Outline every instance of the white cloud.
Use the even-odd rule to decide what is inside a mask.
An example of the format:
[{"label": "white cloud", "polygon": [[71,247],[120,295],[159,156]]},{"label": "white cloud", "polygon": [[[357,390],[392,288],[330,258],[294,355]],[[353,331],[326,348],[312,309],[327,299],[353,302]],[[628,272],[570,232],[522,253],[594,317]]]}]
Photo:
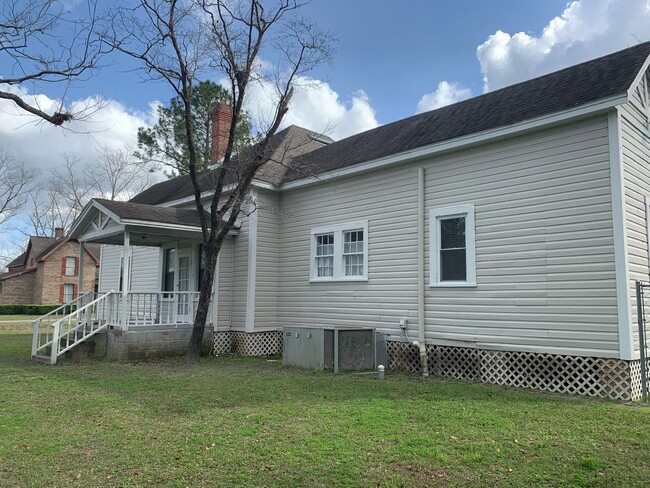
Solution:
[{"label": "white cloud", "polygon": [[[340,99],[339,94],[332,89],[327,82],[303,77],[297,80],[297,86],[290,104],[288,113],[284,116],[282,127],[286,127],[293,124],[327,135],[337,140],[378,126],[374,110],[366,93],[362,90],[353,93],[349,101],[345,102]],[[246,105],[246,109],[259,126],[263,127],[268,124],[274,114],[276,95],[273,87],[267,83],[256,83],[251,86]]]},{"label": "white cloud", "polygon": [[[0,100],[0,146],[14,153],[17,159],[37,168],[43,172],[62,163],[59,154],[65,151],[78,152],[83,163],[91,163],[97,158],[96,145],[104,145],[117,149],[128,145],[135,146],[137,142],[137,128],[152,123],[156,114],[154,103],[149,113],[141,113],[130,110],[115,100],[103,100],[98,106],[98,102],[94,97],[72,102],[69,107],[73,113],[87,109],[84,117],[65,124],[63,128],[54,126],[20,110],[10,101]],[[51,113],[59,108],[60,102],[41,94],[30,94],[23,90],[13,88],[16,92],[38,106],[41,110]]]},{"label": "white cloud", "polygon": [[482,71],[485,91],[493,90],[547,73],[630,46],[650,38],[650,0],[576,0],[569,3],[561,14],[550,21],[539,36],[521,32],[512,35],[499,30],[476,49]]},{"label": "white cloud", "polygon": [[453,82],[441,81],[434,92],[423,95],[417,105],[417,109],[416,113],[420,113],[432,110],[461,101],[471,97],[472,95],[471,89],[462,87],[460,84]]}]

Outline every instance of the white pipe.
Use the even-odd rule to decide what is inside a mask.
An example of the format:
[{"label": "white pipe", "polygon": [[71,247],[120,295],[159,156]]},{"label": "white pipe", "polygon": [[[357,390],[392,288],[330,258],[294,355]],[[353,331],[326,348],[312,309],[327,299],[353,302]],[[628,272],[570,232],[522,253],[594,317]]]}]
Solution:
[{"label": "white pipe", "polygon": [[425,315],[424,286],[424,187],[424,168],[419,166],[418,171],[418,314],[419,340],[417,344],[419,348],[421,369],[423,377],[428,377],[428,365],[425,341],[425,326],[424,319]]}]

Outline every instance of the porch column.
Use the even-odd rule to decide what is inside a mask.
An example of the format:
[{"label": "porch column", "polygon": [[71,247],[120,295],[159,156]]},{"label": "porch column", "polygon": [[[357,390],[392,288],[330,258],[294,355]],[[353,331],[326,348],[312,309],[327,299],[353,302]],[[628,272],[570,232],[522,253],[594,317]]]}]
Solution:
[{"label": "porch column", "polygon": [[77,297],[83,292],[83,275],[84,267],[83,269],[84,261],[84,243],[80,241],[79,244],[79,259],[78,276]]},{"label": "porch column", "polygon": [[128,330],[128,324],[127,315],[128,307],[127,305],[129,280],[130,268],[129,252],[130,248],[130,232],[127,230],[124,231],[124,238],[123,251],[124,253],[122,275],[122,306],[121,329],[125,331]]}]

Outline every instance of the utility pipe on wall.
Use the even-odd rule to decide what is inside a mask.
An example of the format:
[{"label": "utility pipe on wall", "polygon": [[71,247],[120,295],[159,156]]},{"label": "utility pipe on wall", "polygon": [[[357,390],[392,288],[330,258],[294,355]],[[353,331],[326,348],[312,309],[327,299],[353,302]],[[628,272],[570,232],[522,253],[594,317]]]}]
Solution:
[{"label": "utility pipe on wall", "polygon": [[425,335],[424,310],[425,306],[424,295],[424,168],[419,166],[418,171],[418,266],[418,319],[419,333],[418,342],[413,344],[419,348],[421,369],[423,377],[428,377],[428,361],[425,340]]}]

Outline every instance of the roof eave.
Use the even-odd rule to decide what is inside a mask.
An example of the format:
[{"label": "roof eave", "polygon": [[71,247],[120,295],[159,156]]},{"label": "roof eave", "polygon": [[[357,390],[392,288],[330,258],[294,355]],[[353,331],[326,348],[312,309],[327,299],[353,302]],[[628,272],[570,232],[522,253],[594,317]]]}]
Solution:
[{"label": "roof eave", "polygon": [[[178,199],[160,203],[159,206],[166,207],[174,207],[194,202],[195,200],[194,194],[189,196]],[[252,179],[251,186],[272,191],[280,191],[280,187],[276,185],[256,179]],[[235,185],[228,185],[222,189],[222,194],[225,195],[231,192],[235,187]],[[200,194],[202,199],[211,197],[215,194],[213,190],[211,191],[205,191]]]},{"label": "roof eave", "polygon": [[642,67],[628,89],[627,96],[628,100],[632,98],[634,91],[638,85],[641,81],[643,77],[650,67],[650,56],[648,56],[642,66]]}]

